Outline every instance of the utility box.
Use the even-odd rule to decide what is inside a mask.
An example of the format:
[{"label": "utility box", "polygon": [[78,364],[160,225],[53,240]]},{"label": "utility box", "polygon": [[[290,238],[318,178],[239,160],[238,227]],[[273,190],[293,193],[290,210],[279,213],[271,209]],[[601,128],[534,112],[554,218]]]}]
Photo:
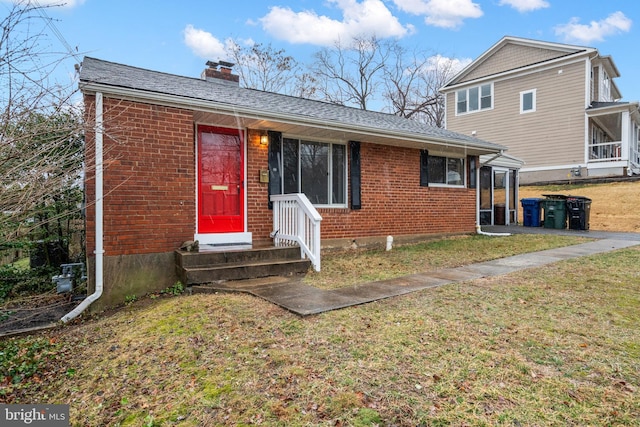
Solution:
[{"label": "utility box", "polygon": [[62,274],[58,275],[52,277],[52,281],[56,284],[58,294],[62,293],[71,292],[73,289],[73,285],[76,280],[86,280],[86,277],[83,263],[61,264]]}]

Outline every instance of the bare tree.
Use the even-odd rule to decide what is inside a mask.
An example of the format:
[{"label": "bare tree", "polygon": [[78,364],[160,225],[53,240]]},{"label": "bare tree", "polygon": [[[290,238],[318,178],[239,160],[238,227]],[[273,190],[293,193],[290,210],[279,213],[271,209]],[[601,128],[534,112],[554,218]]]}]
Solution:
[{"label": "bare tree", "polygon": [[317,81],[317,96],[325,101],[365,109],[385,110],[397,115],[440,127],[444,127],[444,99],[438,90],[456,73],[454,66],[457,61],[438,55],[428,55],[423,53],[409,52],[395,40],[380,41],[375,36],[367,38],[355,38],[348,46],[338,42],[331,48],[325,48],[317,52],[311,69]]},{"label": "bare tree", "polygon": [[231,41],[228,53],[237,66],[236,70],[239,74],[242,86],[264,91],[291,94],[296,91],[296,77],[300,71],[299,63],[291,56],[286,54],[284,49],[274,49],[271,44],[265,45],[259,43],[246,47],[241,46],[238,42]]},{"label": "bare tree", "polygon": [[438,55],[418,55],[414,53],[410,55],[399,46],[395,46],[393,58],[396,62],[385,69],[385,88],[384,97],[389,101],[391,113],[419,121],[438,127],[444,127],[444,99],[439,90],[455,73],[452,60]]},{"label": "bare tree", "polygon": [[338,104],[355,106],[362,109],[370,109],[371,103],[375,100],[382,82],[383,74],[391,51],[390,44],[381,42],[375,36],[367,38],[361,37],[355,38],[345,46],[339,41],[331,48],[324,48],[315,54],[315,60],[311,68],[319,83],[318,88],[321,97],[326,101]]},{"label": "bare tree", "polygon": [[290,95],[310,99],[317,99],[319,90],[318,89],[318,80],[313,74],[308,72],[303,72],[305,73],[296,74],[292,92],[288,94]]},{"label": "bare tree", "polygon": [[82,169],[83,125],[80,114],[72,105],[74,90],[72,82],[57,84],[51,77],[73,54],[69,52],[54,52],[48,44],[47,31],[51,24],[44,8],[36,2],[22,1],[10,5],[2,4],[0,8],[7,8],[7,13],[1,22],[0,48],[0,246],[10,246],[35,229],[51,231],[52,225],[61,226],[71,212],[78,216],[82,191],[79,184]]}]

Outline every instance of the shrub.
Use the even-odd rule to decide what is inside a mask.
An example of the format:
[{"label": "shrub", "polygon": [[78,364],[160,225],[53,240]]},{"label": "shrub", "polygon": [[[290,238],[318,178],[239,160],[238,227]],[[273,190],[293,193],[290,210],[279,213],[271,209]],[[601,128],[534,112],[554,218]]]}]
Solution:
[{"label": "shrub", "polygon": [[12,297],[23,295],[28,295],[42,293],[52,290],[54,285],[51,279],[53,275],[58,274],[56,269],[49,267],[40,267],[32,269],[22,269],[10,264],[0,266],[0,302]]}]

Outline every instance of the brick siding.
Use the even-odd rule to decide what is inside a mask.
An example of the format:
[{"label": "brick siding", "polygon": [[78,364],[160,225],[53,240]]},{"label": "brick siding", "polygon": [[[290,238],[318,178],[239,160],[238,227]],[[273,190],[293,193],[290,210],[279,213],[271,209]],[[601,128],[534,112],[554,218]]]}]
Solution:
[{"label": "brick siding", "polygon": [[[371,236],[473,232],[475,228],[475,189],[464,189],[420,186],[420,150],[362,143],[361,147],[362,169],[362,210],[325,208],[318,210],[323,218],[321,226],[322,239],[355,238]],[[249,231],[254,232],[254,239],[266,239],[272,228],[272,216],[267,207],[267,186],[258,182],[259,170],[267,168],[267,147],[259,145],[259,137],[250,133],[248,179],[249,197],[248,201]]]},{"label": "brick siding", "polygon": [[[187,110],[111,99],[104,97],[104,247],[106,255],[123,255],[168,252],[180,246],[183,241],[193,239],[195,227],[195,146],[193,113]],[[94,131],[88,131],[87,136],[87,251],[90,255],[95,248],[94,169]],[[93,115],[95,96],[85,96],[85,104],[89,115]],[[87,123],[93,123],[90,116]]]},{"label": "brick siding", "polygon": [[[105,255],[125,255],[170,252],[194,236],[196,223],[195,140],[193,111],[113,99],[104,97],[105,134],[104,213]],[[322,209],[322,239],[355,238],[373,236],[473,232],[475,224],[475,189],[420,187],[420,150],[361,143],[362,171],[362,210]],[[259,181],[260,171],[268,168],[267,145],[260,145],[260,132],[249,130],[247,140],[247,199],[248,231],[253,233],[254,241],[267,241],[272,230],[272,211],[268,209],[268,185]],[[87,252],[90,256],[95,248],[93,147],[94,133],[90,128],[87,132]],[[94,112],[94,96],[85,96],[85,103],[89,117]]]}]

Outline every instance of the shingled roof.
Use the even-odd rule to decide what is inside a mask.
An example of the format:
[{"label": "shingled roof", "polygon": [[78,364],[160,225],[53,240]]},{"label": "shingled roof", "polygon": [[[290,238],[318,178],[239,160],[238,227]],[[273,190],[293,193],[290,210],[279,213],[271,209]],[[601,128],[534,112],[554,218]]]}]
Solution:
[{"label": "shingled roof", "polygon": [[85,93],[98,92],[110,93],[159,103],[176,104],[196,110],[213,111],[222,114],[231,114],[241,117],[251,117],[274,123],[283,122],[331,130],[340,130],[346,137],[367,136],[363,140],[382,143],[395,140],[394,145],[402,145],[401,140],[411,141],[412,145],[433,143],[472,150],[476,154],[504,151],[506,147],[476,138],[421,123],[395,115],[358,109],[324,102],[240,87],[234,85],[213,83],[202,79],[169,74],[106,61],[85,56],[80,73],[80,87]]}]

